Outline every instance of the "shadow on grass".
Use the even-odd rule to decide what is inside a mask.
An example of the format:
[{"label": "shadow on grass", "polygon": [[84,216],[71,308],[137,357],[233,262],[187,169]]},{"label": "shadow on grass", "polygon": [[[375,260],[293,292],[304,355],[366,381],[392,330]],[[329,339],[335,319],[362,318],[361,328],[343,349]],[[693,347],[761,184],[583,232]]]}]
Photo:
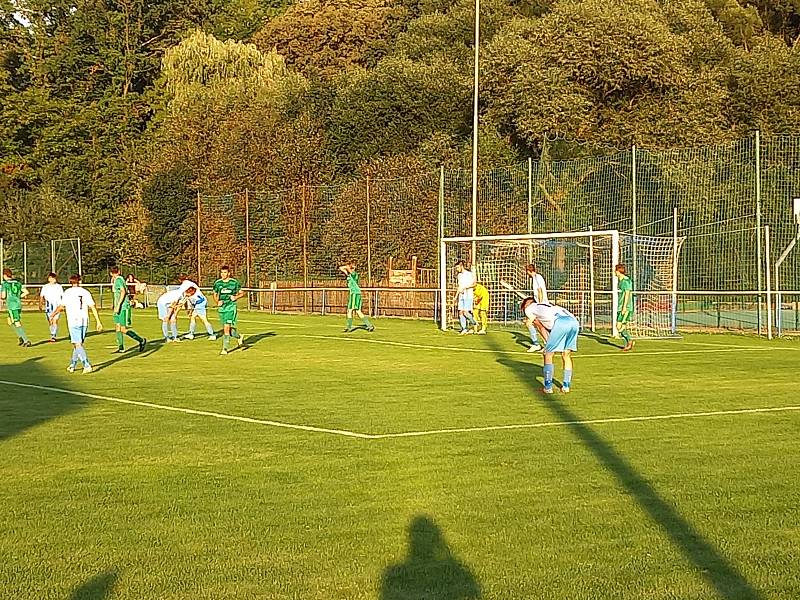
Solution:
[{"label": "shadow on grass", "polygon": [[531,339],[529,332],[525,332],[525,333],[517,331],[512,331],[512,335],[516,344],[526,349],[530,348],[532,344]]},{"label": "shadow on grass", "polygon": [[583,332],[583,330],[580,334],[581,337],[593,340],[603,345],[609,346],[613,348],[619,349],[622,347],[619,345],[614,343],[611,338],[597,333],[591,332]]},{"label": "shadow on grass", "polygon": [[536,392],[536,396],[572,433],[616,479],[641,508],[662,530],[680,552],[693,564],[700,574],[715,590],[719,598],[726,600],[757,600],[762,598],[734,565],[730,563],[714,545],[703,537],[676,509],[660,496],[657,490],[607,441],[586,424],[580,423],[581,416],[568,407],[557,395],[546,395],[537,391],[537,378],[541,373],[541,367],[530,363],[500,358],[497,362],[504,365],[521,381]]},{"label": "shadow on grass", "polygon": [[275,337],[277,334],[274,332],[265,332],[246,336],[244,337],[245,343],[244,349],[248,349],[254,346],[265,339]]},{"label": "shadow on grass", "polygon": [[137,347],[132,347],[122,354],[113,354],[113,358],[100,362],[96,361],[98,353],[96,350],[91,357],[95,362],[93,371],[98,372],[107,369],[123,361],[138,357],[141,358],[149,357],[161,348],[163,344],[151,344],[149,340],[143,352],[139,352]]},{"label": "shadow on grass", "polygon": [[454,556],[440,529],[430,517],[418,514],[410,523],[408,531],[409,539],[407,556],[402,563],[389,566],[383,573],[380,600],[408,600],[413,599],[444,600],[467,600],[481,598],[481,586],[469,568]]},{"label": "shadow on grass", "polygon": [[39,363],[41,357],[35,357],[13,365],[0,365],[0,441],[12,437],[40,424],[81,409],[88,404],[88,400],[77,396],[33,388],[29,388],[6,384],[1,382],[20,383],[47,387],[66,388],[64,380]]},{"label": "shadow on grass", "polygon": [[110,596],[118,578],[117,572],[112,570],[97,575],[77,587],[70,595],[69,600],[104,600]]}]

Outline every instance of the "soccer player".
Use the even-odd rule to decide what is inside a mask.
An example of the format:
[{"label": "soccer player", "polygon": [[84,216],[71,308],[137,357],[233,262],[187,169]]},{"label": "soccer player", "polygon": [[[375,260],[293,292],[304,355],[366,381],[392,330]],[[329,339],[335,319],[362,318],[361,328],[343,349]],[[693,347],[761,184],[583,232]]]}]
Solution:
[{"label": "soccer player", "polygon": [[44,311],[48,323],[50,334],[50,343],[56,342],[58,330],[58,321],[54,324],[51,323],[51,318],[56,309],[60,305],[63,292],[63,286],[57,282],[57,274],[52,272],[48,276],[48,283],[43,286],[39,298],[39,310]]},{"label": "soccer player", "polygon": [[340,271],[345,275],[349,291],[345,333],[354,332],[353,321],[353,313],[357,314],[362,321],[368,332],[374,331],[374,327],[362,311],[362,295],[359,283],[359,276],[355,269],[355,263],[351,261],[339,267]]},{"label": "soccer player", "polygon": [[8,323],[15,331],[18,337],[18,345],[25,347],[31,347],[31,343],[27,336],[21,323],[22,299],[26,297],[29,293],[22,283],[13,277],[13,273],[10,268],[5,268],[2,273],[3,281],[0,287],[0,297],[5,301],[8,314]]},{"label": "soccer player", "polygon": [[62,310],[66,312],[71,341],[74,347],[71,361],[66,371],[73,373],[79,361],[83,363],[83,373],[88,374],[93,370],[84,346],[84,341],[87,333],[89,322],[89,309],[93,314],[97,332],[101,332],[103,328],[91,292],[80,286],[81,276],[76,274],[69,277],[70,287],[64,291],[60,304],[55,310],[51,318],[51,323],[55,323]]},{"label": "soccer player", "polygon": [[161,294],[157,300],[158,317],[162,322],[162,326],[163,340],[167,343],[180,341],[177,326],[177,315],[180,309],[175,310],[175,305],[180,301],[182,294],[179,289],[174,289]]},{"label": "soccer player", "polygon": [[554,369],[553,358],[555,353],[561,353],[563,361],[563,378],[561,392],[570,393],[573,370],[573,363],[571,353],[577,350],[577,340],[580,327],[576,318],[566,309],[557,305],[545,303],[536,303],[533,298],[525,298],[520,305],[529,325],[535,327],[545,341],[544,351],[544,384],[543,393],[553,394],[553,385]]},{"label": "soccer player", "polygon": [[116,353],[122,353],[125,351],[124,344],[124,336],[126,335],[138,343],[138,350],[140,353],[144,351],[147,341],[130,328],[132,321],[132,311],[126,282],[120,272],[119,267],[114,266],[110,268],[111,280],[111,284],[114,302],[113,319],[115,324],[117,347]]},{"label": "soccer player", "polygon": [[[526,267],[526,273],[530,281],[531,286],[531,295],[537,303],[548,303],[546,283],[543,277],[539,272],[535,264],[528,264]],[[533,353],[542,351],[542,347],[539,343],[537,329],[530,324],[529,331],[532,343],[527,352]]]},{"label": "soccer player", "polygon": [[490,299],[488,289],[480,283],[476,283],[474,290],[474,302],[477,313],[478,321],[480,326],[476,333],[484,335],[487,333],[488,321],[488,312],[490,303]]},{"label": "soccer player", "polygon": [[178,304],[187,306],[187,310],[191,310],[190,315],[189,333],[185,337],[192,341],[196,328],[196,319],[200,319],[206,327],[209,340],[216,340],[215,330],[207,318],[207,298],[198,287],[189,286],[184,292]]},{"label": "soccer player", "polygon": [[244,295],[239,281],[230,277],[230,270],[228,266],[222,266],[220,270],[220,277],[214,284],[213,289],[215,300],[219,309],[220,320],[223,326],[223,347],[219,355],[227,355],[229,351],[230,337],[236,338],[239,348],[244,344],[244,340],[237,330],[237,308],[236,301]]},{"label": "soccer player", "polygon": [[635,343],[628,329],[630,323],[633,317],[634,311],[633,287],[632,280],[626,274],[627,269],[625,264],[617,264],[614,273],[618,280],[618,312],[616,318],[617,328],[625,343],[621,351],[629,352],[634,348]]},{"label": "soccer player", "polygon": [[455,299],[458,307],[459,320],[461,327],[460,335],[464,335],[472,333],[477,330],[477,324],[472,313],[474,302],[474,289],[477,282],[476,278],[472,271],[468,270],[464,261],[460,260],[455,264],[455,269],[457,273],[457,282],[458,286]]}]

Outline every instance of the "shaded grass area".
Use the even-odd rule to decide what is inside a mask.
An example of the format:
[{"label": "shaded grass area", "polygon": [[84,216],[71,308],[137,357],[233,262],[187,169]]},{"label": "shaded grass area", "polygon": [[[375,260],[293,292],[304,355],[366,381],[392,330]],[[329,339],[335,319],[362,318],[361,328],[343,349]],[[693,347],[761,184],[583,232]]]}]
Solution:
[{"label": "shaded grass area", "polygon": [[[0,478],[0,556],[0,596],[26,598],[415,598],[648,598],[795,598],[800,596],[800,535],[797,436],[800,414],[780,413],[676,421],[601,425],[404,439],[362,440],[282,430],[0,385]],[[690,336],[682,342],[641,342],[641,354],[621,355],[598,340],[582,339],[573,395],[548,399],[536,393],[539,357],[526,355],[509,331],[468,339],[438,332],[426,323],[381,320],[374,334],[343,341],[339,319],[245,315],[244,332],[261,336],[249,350],[218,357],[219,345],[203,339],[151,348],[149,355],[112,356],[113,333],[91,337],[87,348],[99,371],[88,376],[66,374],[67,342],[17,350],[10,331],[0,330],[0,379],[191,408],[374,433],[424,429],[795,404],[799,344],[729,336]],[[157,319],[137,313],[137,327],[149,336],[158,333]],[[452,348],[436,349],[364,343],[360,339]],[[45,325],[26,315],[32,335],[45,336]]]}]

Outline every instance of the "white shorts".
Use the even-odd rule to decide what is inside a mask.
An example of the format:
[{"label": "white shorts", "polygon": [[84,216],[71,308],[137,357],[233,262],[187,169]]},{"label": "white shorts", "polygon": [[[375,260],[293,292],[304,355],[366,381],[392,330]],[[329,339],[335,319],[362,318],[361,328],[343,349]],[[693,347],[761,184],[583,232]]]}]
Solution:
[{"label": "white shorts", "polygon": [[168,318],[171,308],[171,303],[160,303],[160,301],[157,305],[159,319],[163,321]]},{"label": "white shorts", "polygon": [[192,313],[193,316],[198,316],[207,317],[207,301],[202,302],[197,304],[193,306]]},{"label": "white shorts", "polygon": [[70,326],[69,329],[71,343],[76,344],[81,344],[85,341],[86,335],[88,329],[88,325],[79,325],[75,326]]},{"label": "white shorts", "polygon": [[474,303],[474,289],[470,288],[460,293],[458,301],[458,311],[472,311]]}]

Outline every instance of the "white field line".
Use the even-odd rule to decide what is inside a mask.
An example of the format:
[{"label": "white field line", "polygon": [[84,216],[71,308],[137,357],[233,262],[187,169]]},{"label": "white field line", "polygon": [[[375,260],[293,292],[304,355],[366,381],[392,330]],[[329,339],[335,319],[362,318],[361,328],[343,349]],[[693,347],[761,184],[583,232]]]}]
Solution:
[{"label": "white field line", "polygon": [[[421,344],[372,339],[360,337],[305,334],[285,334],[279,337],[296,337],[310,339],[332,340],[352,342],[358,342],[426,350],[476,353],[484,353],[500,355],[519,354],[529,354],[524,350],[500,350]],[[734,352],[751,352],[785,350],[798,351],[800,348],[782,347],[766,347],[733,346],[729,347],[719,347],[713,353]],[[695,354],[711,354],[711,350],[690,350],[640,351],[634,351],[629,355],[672,355]],[[579,351],[575,355],[577,359],[592,358],[621,357],[619,352],[610,352],[591,354],[584,354]]]},{"label": "white field line", "polygon": [[24,388],[33,389],[155,409],[279,428],[297,430],[313,433],[321,433],[368,440],[429,436],[447,434],[531,429],[580,425],[607,424],[681,419],[733,415],[800,411],[800,406],[769,407],[655,415],[616,417],[566,421],[556,421],[533,423],[439,429],[378,434],[360,433],[346,430],[285,423],[277,421],[238,416],[208,411],[197,410],[139,401],[135,401],[59,388],[1,380],[0,384]]},{"label": "white field line", "polygon": [[280,428],[299,430],[316,433],[322,433],[338,435],[347,437],[368,439],[374,436],[351,431],[285,423],[277,421],[258,419],[213,412],[131,400],[52,387],[0,380],[0,384],[65,394],[99,400],[156,409],[227,420],[263,425]]}]

